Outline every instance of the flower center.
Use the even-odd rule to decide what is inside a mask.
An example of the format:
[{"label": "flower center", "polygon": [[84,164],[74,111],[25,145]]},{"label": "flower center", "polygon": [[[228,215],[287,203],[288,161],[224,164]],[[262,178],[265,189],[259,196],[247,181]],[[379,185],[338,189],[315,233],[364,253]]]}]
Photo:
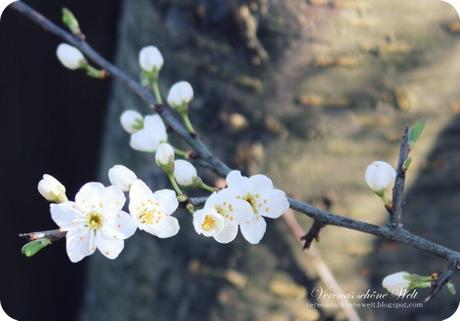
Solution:
[{"label": "flower center", "polygon": [[254,195],[249,193],[242,197],[242,199],[247,201],[251,206],[253,210],[254,214],[258,214],[258,200],[260,197],[260,195],[258,194]]},{"label": "flower center", "polygon": [[215,218],[210,215],[206,215],[203,222],[201,226],[204,231],[208,231],[212,230],[215,226],[216,225],[216,221]]},{"label": "flower center", "polygon": [[232,204],[225,202],[222,203],[218,205],[214,205],[215,210],[221,215],[225,218],[229,219],[230,221],[234,221],[235,219],[235,218],[233,214],[234,208]]},{"label": "flower center", "polygon": [[95,230],[97,230],[101,228],[103,224],[103,215],[98,212],[92,211],[94,212],[90,212],[87,216],[86,222],[86,226],[90,229]]},{"label": "flower center", "polygon": [[158,224],[160,220],[163,215],[163,213],[160,209],[158,202],[154,200],[148,200],[138,208],[138,221],[142,224],[148,224],[146,225],[154,224]]}]

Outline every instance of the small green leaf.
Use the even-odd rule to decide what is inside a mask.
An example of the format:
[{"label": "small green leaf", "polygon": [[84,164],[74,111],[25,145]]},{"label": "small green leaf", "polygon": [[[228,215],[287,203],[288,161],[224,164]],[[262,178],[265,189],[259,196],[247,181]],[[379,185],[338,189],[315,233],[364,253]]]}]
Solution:
[{"label": "small green leaf", "polygon": [[455,296],[456,294],[456,290],[454,284],[450,282],[447,283],[447,288],[450,293]]},{"label": "small green leaf", "polygon": [[409,157],[404,161],[403,166],[403,170],[406,171],[408,170],[412,162],[412,158],[410,157]]},{"label": "small green leaf", "polygon": [[82,35],[78,21],[75,16],[69,9],[63,7],[62,12],[62,20],[63,22],[69,29],[74,35]]},{"label": "small green leaf", "polygon": [[421,135],[423,131],[425,125],[425,121],[423,120],[418,120],[414,125],[409,128],[408,135],[408,142],[411,147],[412,147],[419,138]]},{"label": "small green leaf", "polygon": [[43,239],[35,240],[28,243],[23,246],[21,251],[23,255],[29,257],[33,256],[47,246],[51,244],[51,240],[45,238]]}]

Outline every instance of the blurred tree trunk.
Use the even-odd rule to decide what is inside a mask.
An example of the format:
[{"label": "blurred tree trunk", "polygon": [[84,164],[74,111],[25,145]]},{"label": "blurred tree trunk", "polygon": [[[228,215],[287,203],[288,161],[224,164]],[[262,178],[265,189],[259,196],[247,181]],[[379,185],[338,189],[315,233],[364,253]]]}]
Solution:
[{"label": "blurred tree trunk", "polygon": [[[272,1],[269,14],[267,1],[229,1],[225,0],[185,1],[159,1],[138,0],[124,2],[119,32],[119,42],[116,63],[134,77],[138,76],[137,53],[142,46],[153,44],[159,47],[165,58],[165,65],[161,73],[161,83],[164,95],[173,82],[185,79],[193,84],[196,95],[192,108],[192,117],[203,136],[226,160],[237,148],[236,139],[250,150],[240,153],[238,164],[254,171],[259,165],[261,149],[252,143],[253,138],[236,130],[247,126],[247,118],[234,112],[253,114],[259,126],[265,126],[265,117],[259,100],[264,89],[261,78],[269,59],[275,59],[292,37],[292,33],[297,27],[294,1],[288,6],[280,2]],[[220,245],[211,239],[200,237],[194,232],[189,213],[177,213],[181,223],[181,233],[172,239],[161,240],[141,232],[127,242],[122,256],[113,263],[97,255],[91,259],[86,304],[82,315],[85,321],[200,320],[291,320],[306,316],[317,317],[316,311],[306,312],[303,298],[295,304],[282,302],[272,293],[267,292],[267,283],[282,265],[288,265],[302,286],[309,282],[301,268],[290,257],[287,243],[269,226],[265,246],[249,246],[239,235],[238,240],[228,245]],[[107,118],[100,179],[106,180],[106,172],[113,164],[122,163],[132,168],[155,189],[169,186],[155,168],[153,156],[129,150],[128,136],[119,126],[118,117],[123,110],[133,108],[148,112],[122,85],[114,84]],[[258,31],[267,38],[273,57],[268,57],[267,50],[256,35]],[[295,285],[287,295],[304,296],[303,288]],[[211,173],[203,173],[206,178],[211,179]],[[256,30],[263,22],[264,30]],[[233,139],[227,139],[228,135],[234,135]]]}]

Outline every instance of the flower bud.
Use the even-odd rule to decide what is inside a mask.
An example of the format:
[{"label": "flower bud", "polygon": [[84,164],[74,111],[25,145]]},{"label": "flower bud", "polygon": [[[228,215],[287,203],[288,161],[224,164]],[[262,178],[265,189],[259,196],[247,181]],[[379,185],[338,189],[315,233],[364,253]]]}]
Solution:
[{"label": "flower bud", "polygon": [[168,173],[172,173],[173,171],[175,156],[174,150],[172,146],[167,143],[161,143],[156,150],[155,159],[158,166]]},{"label": "flower bud", "polygon": [[136,132],[141,129],[142,129],[143,125],[143,116],[138,112],[134,110],[128,110],[124,112],[123,112],[120,117],[120,122],[124,130],[130,134],[132,134]]},{"label": "flower bud", "polygon": [[382,284],[383,287],[389,292],[396,295],[402,293],[410,288],[410,277],[411,275],[407,272],[399,272],[387,276],[383,279]]},{"label": "flower bud", "polygon": [[128,168],[122,165],[116,165],[109,169],[108,174],[111,184],[117,186],[126,192],[130,190],[131,184],[135,182],[137,178],[136,174]]},{"label": "flower bud", "polygon": [[162,68],[164,61],[161,53],[156,46],[148,46],[143,48],[142,48],[140,52],[139,53],[139,64],[142,70],[148,72],[152,72],[156,71],[157,72]]},{"label": "flower bud", "polygon": [[61,43],[57,48],[56,54],[58,59],[65,67],[69,69],[74,70],[81,68],[86,62],[85,58],[79,49],[64,43]]},{"label": "flower bud", "polygon": [[367,167],[365,174],[365,178],[366,182],[370,189],[377,193],[381,193],[382,192],[394,183],[396,176],[396,172],[391,165],[385,162],[381,161],[375,161]]},{"label": "flower bud", "polygon": [[170,89],[168,94],[167,101],[169,105],[175,108],[180,112],[183,112],[179,109],[183,109],[184,113],[187,109],[187,105],[192,101],[194,95],[192,86],[186,81],[181,81],[174,84]]},{"label": "flower bud", "polygon": [[65,186],[52,176],[47,174],[44,174],[38,185],[38,190],[41,195],[47,200],[51,202],[59,203],[67,201],[66,191]]},{"label": "flower bud", "polygon": [[63,7],[62,12],[62,20],[63,22],[69,29],[74,35],[82,36],[82,35],[78,21],[75,16],[69,9]]},{"label": "flower bud", "polygon": [[193,185],[198,178],[196,168],[189,162],[185,160],[176,160],[174,163],[174,176],[176,180],[180,185],[184,186],[188,186]]}]

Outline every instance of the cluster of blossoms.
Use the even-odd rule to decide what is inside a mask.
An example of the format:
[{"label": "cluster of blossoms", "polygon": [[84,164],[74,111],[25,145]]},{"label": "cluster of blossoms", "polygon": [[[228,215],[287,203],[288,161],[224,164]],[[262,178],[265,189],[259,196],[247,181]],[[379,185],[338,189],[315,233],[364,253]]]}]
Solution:
[{"label": "cluster of blossoms", "polygon": [[[154,192],[128,168],[118,165],[110,169],[108,175],[112,186],[106,187],[99,183],[89,183],[83,186],[77,194],[74,201],[68,201],[64,186],[51,176],[45,175],[38,188],[41,194],[48,200],[55,203],[51,205],[51,216],[62,231],[67,231],[67,252],[72,262],[77,262],[99,249],[102,254],[111,259],[117,258],[124,246],[124,240],[133,235],[137,228],[160,238],[167,238],[176,235],[180,229],[178,220],[171,215],[177,210],[180,202],[187,202],[187,198],[179,186],[201,188],[212,192],[201,209],[195,210],[193,206],[187,208],[193,215],[193,227],[198,234],[207,237],[213,237],[218,243],[229,243],[235,239],[239,231],[250,244],[259,244],[266,231],[266,218],[278,219],[289,207],[288,199],[283,191],[274,188],[271,180],[265,175],[244,176],[238,171],[231,171],[226,178],[227,188],[218,190],[203,183],[192,163],[185,159],[176,159],[176,154],[186,158],[187,154],[176,149],[168,143],[168,135],[166,127],[159,115],[151,114],[144,116],[136,110],[126,110],[120,117],[121,126],[130,136],[130,145],[134,150],[155,154],[155,162],[163,170],[170,180],[174,190],[165,189]],[[158,84],[159,73],[165,62],[160,51],[155,46],[147,46],[139,52],[138,60],[141,71],[141,80],[143,85],[151,89],[157,101],[163,103]],[[369,188],[382,199],[388,210],[392,207],[392,201],[386,197],[386,191],[395,183],[396,171],[391,165],[383,161],[375,161],[366,168],[365,180]],[[196,134],[188,116],[189,105],[195,95],[192,87],[187,81],[179,81],[171,87],[166,99],[169,106],[179,113],[186,127],[191,134]],[[436,276],[421,276],[404,272],[399,272],[383,278],[382,286],[394,295],[403,295],[412,289],[429,287]],[[63,65],[70,69],[85,69],[89,75],[99,75],[88,63],[82,53],[78,49],[62,43],[57,50],[57,56]],[[126,200],[124,192],[129,195],[128,213],[123,210]]]}]

